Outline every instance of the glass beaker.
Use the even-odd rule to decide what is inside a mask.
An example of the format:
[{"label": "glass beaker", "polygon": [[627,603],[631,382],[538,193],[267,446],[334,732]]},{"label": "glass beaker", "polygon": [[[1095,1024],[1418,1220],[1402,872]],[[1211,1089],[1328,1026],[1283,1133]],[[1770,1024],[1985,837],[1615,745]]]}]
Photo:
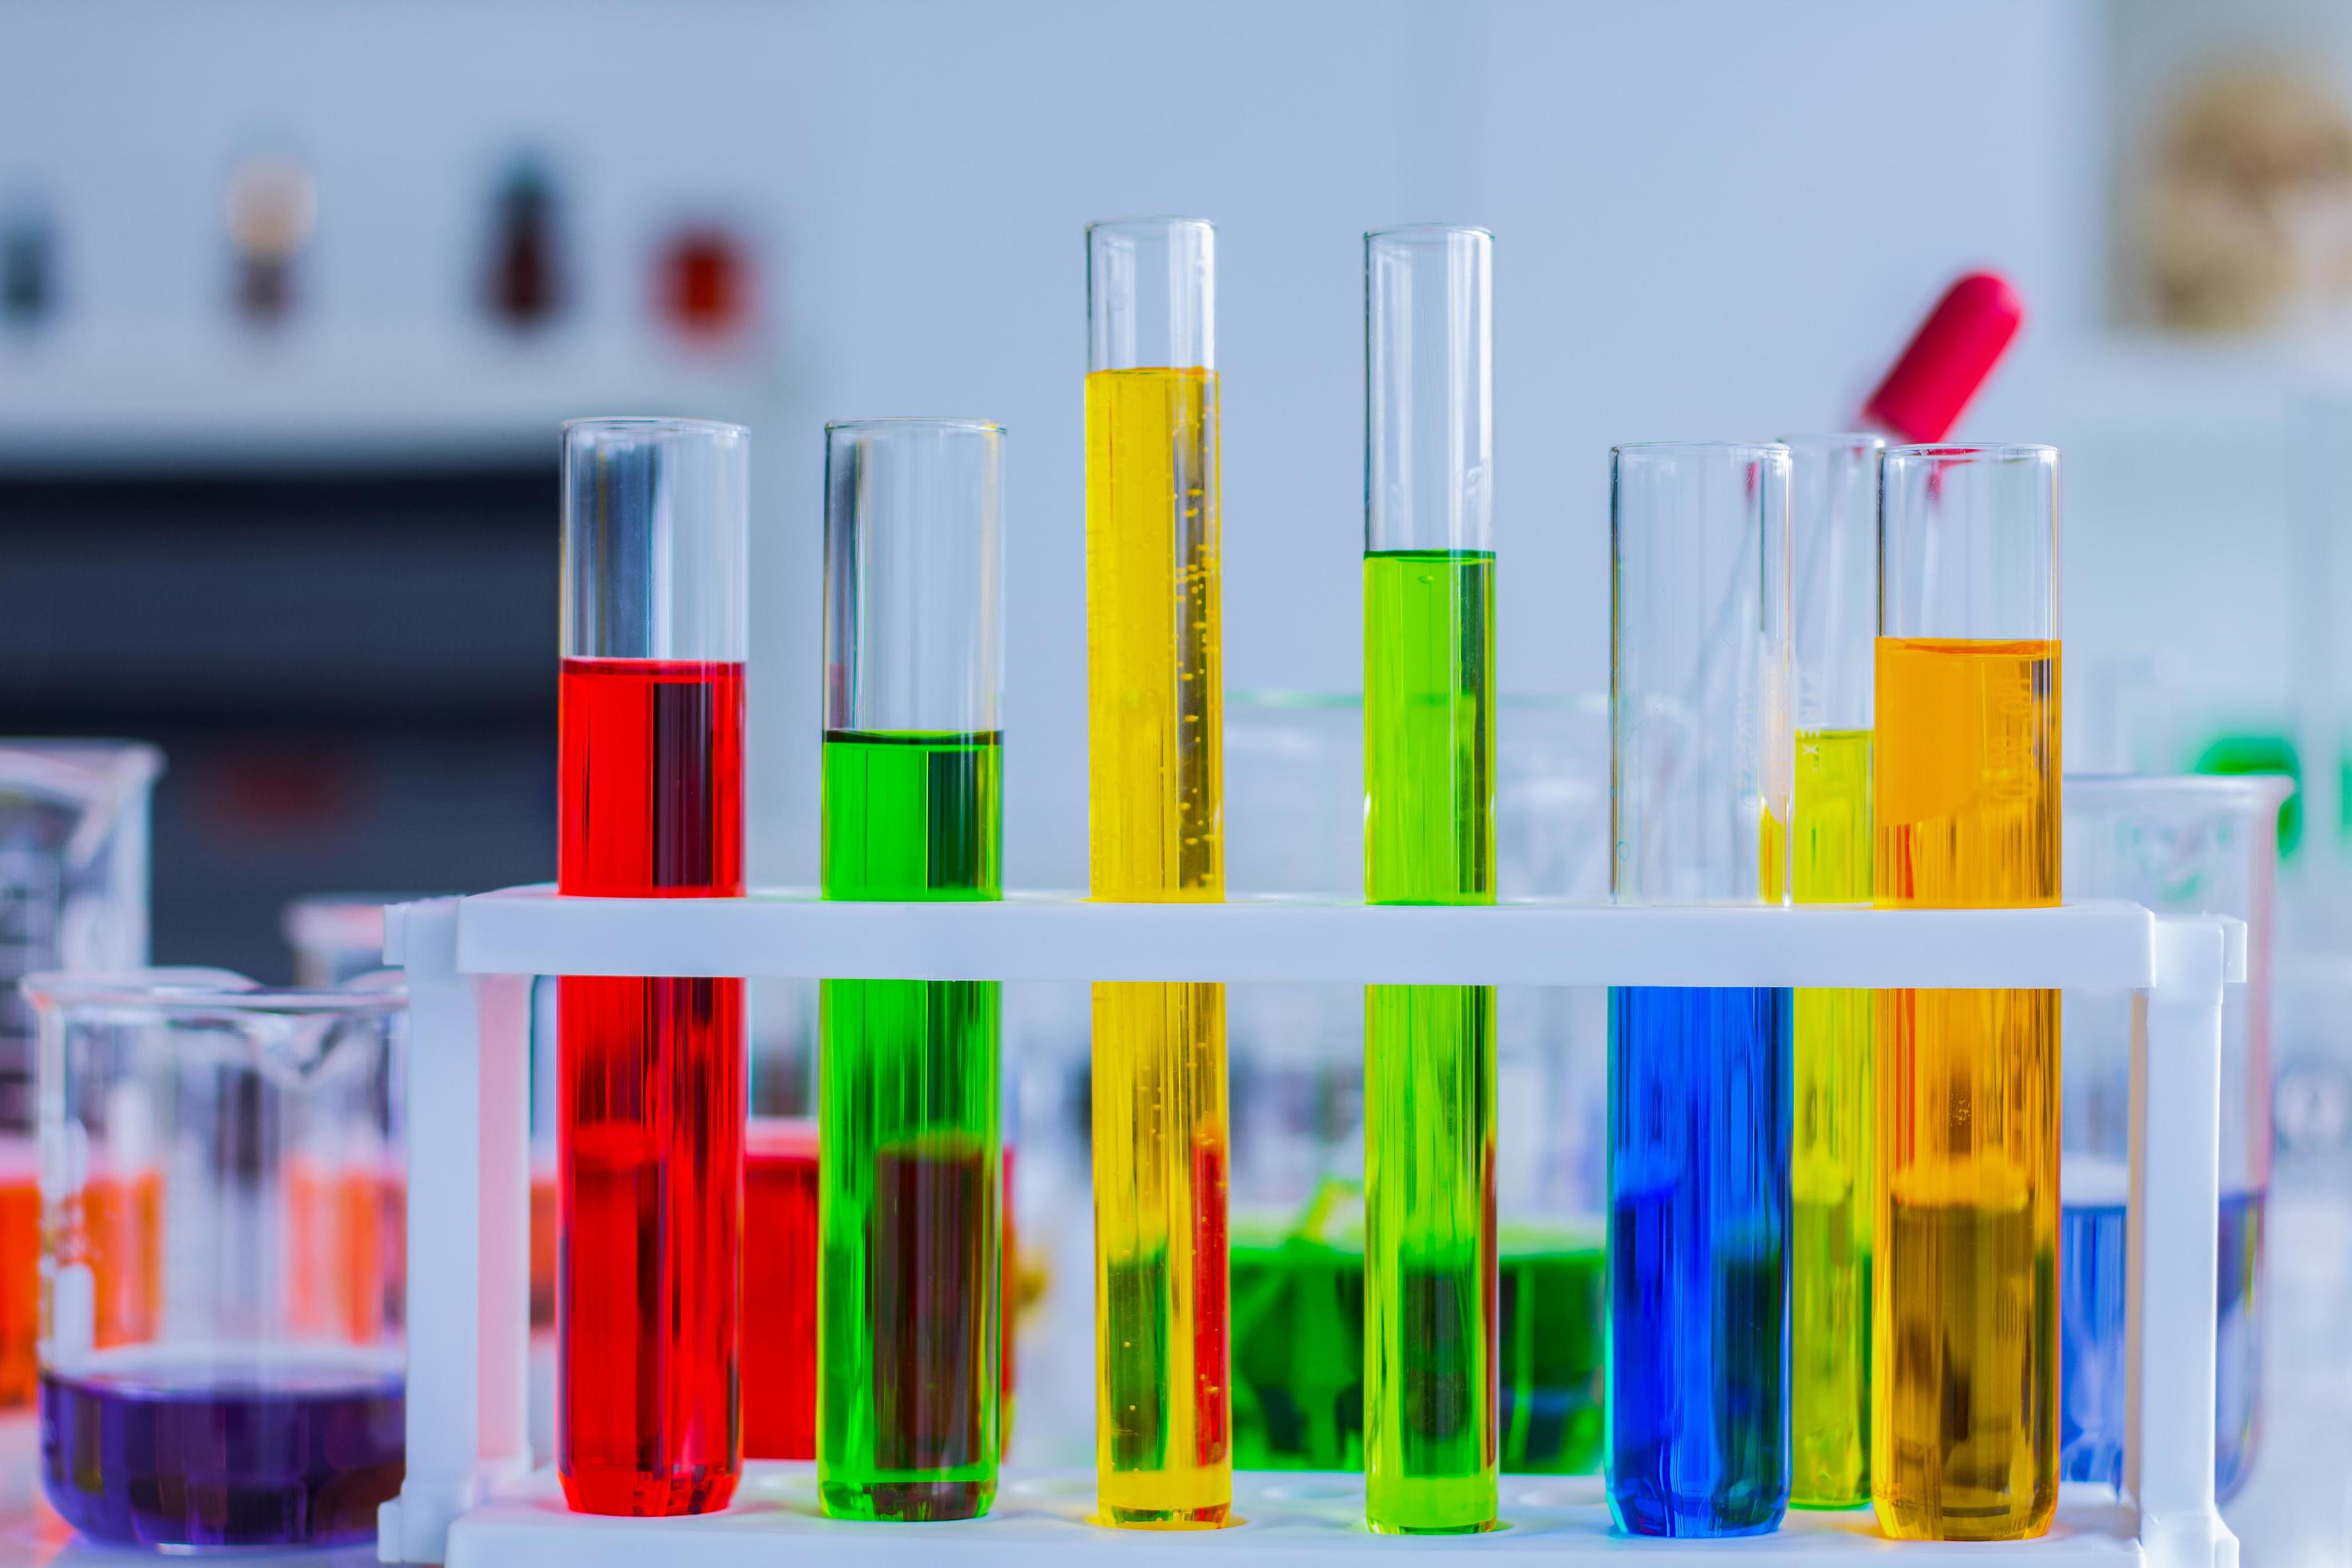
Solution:
[{"label": "glass beaker", "polygon": [[153,746],[127,741],[26,741],[0,742],[0,1408],[31,1402],[36,1384],[40,1200],[33,1129],[34,1016],[14,983],[26,974],[44,970],[121,971],[146,963],[149,928],[149,803],[163,758]]},{"label": "glass beaker", "polygon": [[396,1493],[403,1475],[404,1173],[399,1099],[405,994],[387,974],[335,989],[268,989],[226,971],[168,969],[27,977],[23,988],[38,1013],[44,1217],[44,1333],[39,1344],[42,1480],[51,1505],[83,1534],[109,1542],[169,1549],[324,1544],[370,1539],[380,1503]]},{"label": "glass beaker", "polygon": [[[2070,775],[2065,782],[2064,879],[2073,896],[2137,901],[2160,913],[2226,915],[2247,922],[2248,984],[2228,987],[2223,997],[2216,1382],[2216,1491],[2225,1500],[2242,1483],[2254,1455],[2260,1412],[2263,1227],[2272,1151],[2271,972],[2278,812],[2293,785],[2276,775],[2144,777]],[[2062,1000],[2064,1039],[2061,1184],[2061,1479],[2123,1484],[2126,1424],[2125,1295],[2131,1045],[2143,1018],[2136,994],[2067,991]]]},{"label": "glass beaker", "polygon": [[[1363,1460],[1362,986],[1348,984],[1237,984],[1225,990],[1232,1091],[1229,1262],[1233,1330],[1233,1456],[1239,1469],[1360,1469]],[[1245,894],[1353,900],[1362,889],[1362,705],[1350,695],[1237,691],[1227,696],[1224,772],[1234,807],[1225,824],[1228,887]]]},{"label": "glass beaker", "polygon": [[[1252,984],[1228,988],[1234,1118],[1231,1193],[1234,1456],[1239,1469],[1351,1470],[1363,1467],[1362,986]],[[1599,1465],[1602,1415],[1605,994],[1601,988],[1504,987],[1498,991],[1496,1182],[1499,1466],[1505,1473],[1588,1473]],[[1300,693],[1232,693],[1226,733],[1229,885],[1240,892],[1347,899],[1355,895],[1361,863],[1361,709],[1353,698]],[[1496,748],[1496,881],[1502,897],[1597,897],[1606,893],[1609,736],[1606,699],[1503,698]]]}]

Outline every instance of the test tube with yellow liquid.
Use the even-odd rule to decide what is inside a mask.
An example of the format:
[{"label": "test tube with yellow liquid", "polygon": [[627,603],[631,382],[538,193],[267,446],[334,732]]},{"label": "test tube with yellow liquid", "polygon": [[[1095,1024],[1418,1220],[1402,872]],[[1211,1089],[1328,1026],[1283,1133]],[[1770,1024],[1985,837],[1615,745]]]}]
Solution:
[{"label": "test tube with yellow liquid", "polygon": [[[1873,1042],[1875,995],[1866,989],[1805,988],[1793,994],[1790,1279],[1790,1503],[1802,1508],[1852,1508],[1870,1501],[1871,1280],[1874,1248]],[[1793,794],[1788,837],[1790,895],[1797,903],[1864,903],[1871,899],[1874,848],[1870,806],[1874,653],[1878,587],[1878,494],[1884,438],[1869,433],[1783,437],[1790,451],[1791,633],[1796,677]]]},{"label": "test tube with yellow liquid", "polygon": [[[1896,1539],[2000,1541],[2042,1535],[2053,1521],[2059,1474],[2060,993],[2047,990],[1898,990],[1879,993],[1876,1024],[1878,1180],[1874,1300],[1872,1494],[1882,1530]],[[2057,452],[2033,446],[1928,446],[1889,451],[1882,476],[1880,622],[1875,663],[1874,901],[1895,909],[2054,906],[2061,898],[2060,647],[2057,605]]]},{"label": "test tube with yellow liquid", "polygon": [[[1086,393],[1090,855],[1092,896],[1118,901],[1221,901],[1223,896],[1218,478],[1218,384],[1213,358],[1213,226],[1197,219],[1149,218],[1097,223],[1087,229],[1089,364]],[[1223,1525],[1231,1504],[1226,1223],[1227,1104],[1223,989],[1219,984],[1113,983],[1094,987],[1093,1139],[1096,1214],[1098,1511],[1102,1522],[1125,1527],[1180,1529]]]}]

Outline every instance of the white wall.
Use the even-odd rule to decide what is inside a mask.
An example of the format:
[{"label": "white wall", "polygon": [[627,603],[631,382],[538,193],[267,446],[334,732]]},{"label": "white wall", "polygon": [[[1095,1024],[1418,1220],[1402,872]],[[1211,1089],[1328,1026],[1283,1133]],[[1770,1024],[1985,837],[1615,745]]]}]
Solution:
[{"label": "white wall", "polygon": [[[1009,426],[1008,874],[1024,884],[1084,879],[1080,378],[1084,370],[1082,224],[1113,213],[1197,211],[1220,224],[1228,669],[1232,687],[1352,688],[1359,675],[1360,230],[1425,216],[1483,222],[1496,230],[1501,681],[1516,691],[1596,689],[1606,677],[1605,448],[1618,439],[1769,434],[1841,422],[1944,280],[1975,262],[2008,268],[2036,305],[2030,335],[1970,424],[1978,432],[2033,438],[2052,424],[2052,368],[2087,329],[2095,26],[2084,5],[2000,0],[1958,5],[1340,2],[865,1],[784,5],[236,4],[17,4],[0,12],[0,192],[28,179],[51,188],[68,222],[73,312],[42,351],[0,344],[0,428],[79,386],[93,412],[162,376],[153,418],[299,373],[256,358],[219,318],[218,180],[237,149],[278,133],[313,159],[323,188],[314,310],[279,360],[303,365],[299,395],[259,399],[222,440],[259,442],[299,416],[432,423],[506,375],[493,415],[526,428],[634,386],[755,420],[760,478],[753,871],[770,880],[814,876],[821,421],[878,413],[986,413]],[[487,183],[508,153],[528,143],[556,159],[585,272],[581,316],[531,369],[465,318]],[[681,367],[647,324],[634,277],[652,224],[702,203],[738,216],[771,247],[775,306],[756,366]]]},{"label": "white wall", "polygon": [[[991,413],[1010,426],[1009,874],[1025,882],[1083,883],[1082,223],[1118,212],[1197,211],[1219,221],[1228,686],[1352,689],[1360,679],[1361,229],[1411,218],[1482,221],[1496,229],[1500,679],[1512,690],[1598,689],[1607,668],[1606,458],[1612,440],[1816,429],[1845,419],[1935,292],[1964,264],[2004,266],[2037,301],[2081,298],[2065,221],[2074,167],[2049,152],[2074,133],[2075,12],[2027,0],[1970,7],[1965,27],[1941,9],[1843,5],[1268,5],[1207,0],[1181,6],[884,5],[827,8],[818,31],[824,139],[805,186],[798,297],[822,311],[794,322],[799,373],[786,395],[788,492],[815,501],[820,418],[896,410]],[[794,510],[794,612],[778,626],[802,666],[816,657],[814,506]],[[2031,436],[2030,343],[1973,424]],[[803,756],[814,738],[814,682],[784,692]],[[814,869],[803,835],[785,847],[793,875]]]}]

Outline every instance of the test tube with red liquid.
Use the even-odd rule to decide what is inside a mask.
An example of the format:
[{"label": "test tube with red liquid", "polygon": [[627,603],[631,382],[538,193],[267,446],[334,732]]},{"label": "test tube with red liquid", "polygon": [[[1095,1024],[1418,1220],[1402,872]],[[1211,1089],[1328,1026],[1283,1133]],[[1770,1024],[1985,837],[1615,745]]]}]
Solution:
[{"label": "test tube with red liquid", "polygon": [[[740,1250],[745,1117],[743,984],[739,979],[563,977],[559,991],[558,1470],[572,1510],[611,1515],[687,1515],[724,1508],[740,1475],[738,1400]],[[575,421],[564,427],[558,891],[569,895],[637,898],[717,897],[741,894],[747,433],[735,426],[692,420],[626,418]]]}]

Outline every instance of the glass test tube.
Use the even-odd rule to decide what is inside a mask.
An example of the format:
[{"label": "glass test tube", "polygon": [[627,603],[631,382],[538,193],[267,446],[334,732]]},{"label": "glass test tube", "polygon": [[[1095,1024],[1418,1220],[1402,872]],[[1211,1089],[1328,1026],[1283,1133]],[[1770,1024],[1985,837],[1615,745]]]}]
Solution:
[{"label": "glass test tube", "polygon": [[[695,1513],[724,1507],[740,1478],[738,1394],[740,1233],[745,1114],[742,983],[736,979],[570,977],[559,983],[558,1470],[574,1510],[626,1516]],[[747,434],[738,426],[690,420],[598,418],[564,428],[558,890],[566,894],[650,898],[740,895],[744,695]]]},{"label": "glass test tube", "polygon": [[[1094,224],[1087,231],[1090,366],[1086,386],[1091,892],[1097,900],[1214,902],[1223,898],[1217,379],[1213,365],[1213,227],[1202,220],[1154,218]],[[1223,987],[1213,984],[1104,984],[1094,987],[1093,1131],[1097,1229],[1097,1464],[1100,1517],[1113,1525],[1185,1529],[1223,1524],[1231,1502],[1226,1221],[1227,1119]]]},{"label": "glass test tube", "polygon": [[[1788,1323],[1791,996],[1786,988],[1612,987],[1610,995],[1607,1480],[1612,1511],[1622,1530],[1650,1536],[1723,1536],[1769,1531],[1782,1518],[1789,1494]],[[1667,443],[1621,447],[1612,452],[1612,891],[1619,903],[1781,902],[1794,737],[1788,709],[1788,448],[1776,445]]]},{"label": "glass test tube", "polygon": [[[1894,990],[1879,993],[1875,1034],[1878,1101],[1871,1487],[1881,1528],[1896,1539],[2012,1540],[2046,1531],[2057,1495],[2060,994],[2042,990]],[[1885,456],[1882,480],[1880,623],[1875,661],[1874,898],[1881,907],[1941,908],[2044,906],[2060,902],[2060,661],[2056,583],[2057,452],[2043,447],[1933,446],[1895,448]]]},{"label": "glass test tube", "polygon": [[[1871,1085],[1874,994],[1866,989],[1800,989],[1794,994],[1791,1281],[1791,1501],[1799,1507],[1845,1508],[1869,1501],[1870,1299],[1874,1229],[1872,1132],[1876,1110]],[[1867,433],[1790,437],[1795,749],[1789,845],[1791,896],[1797,903],[1860,903],[1870,900],[1873,849],[1870,810],[1872,686],[1877,588],[1877,502],[1884,438]]]},{"label": "glass test tube", "polygon": [[[830,979],[822,984],[819,1066],[818,1474],[822,1504],[830,1517],[899,1521],[965,1520],[986,1512],[995,1493],[1000,1452],[1001,998],[997,982]],[[900,419],[827,426],[825,535],[825,728],[823,751],[823,876],[825,899],[967,902],[1002,898],[1000,426],[976,421]]]},{"label": "glass test tube", "polygon": [[[1491,235],[1479,229],[1418,225],[1366,235],[1366,552],[1364,561],[1364,882],[1368,903],[1492,904],[1495,893],[1494,552],[1491,548]],[[1367,1518],[1375,1531],[1454,1532],[1491,1530],[1497,1517],[1495,1165],[1496,990],[1481,986],[1376,985],[1366,988],[1364,1045],[1365,1290],[1362,1382]]]}]

